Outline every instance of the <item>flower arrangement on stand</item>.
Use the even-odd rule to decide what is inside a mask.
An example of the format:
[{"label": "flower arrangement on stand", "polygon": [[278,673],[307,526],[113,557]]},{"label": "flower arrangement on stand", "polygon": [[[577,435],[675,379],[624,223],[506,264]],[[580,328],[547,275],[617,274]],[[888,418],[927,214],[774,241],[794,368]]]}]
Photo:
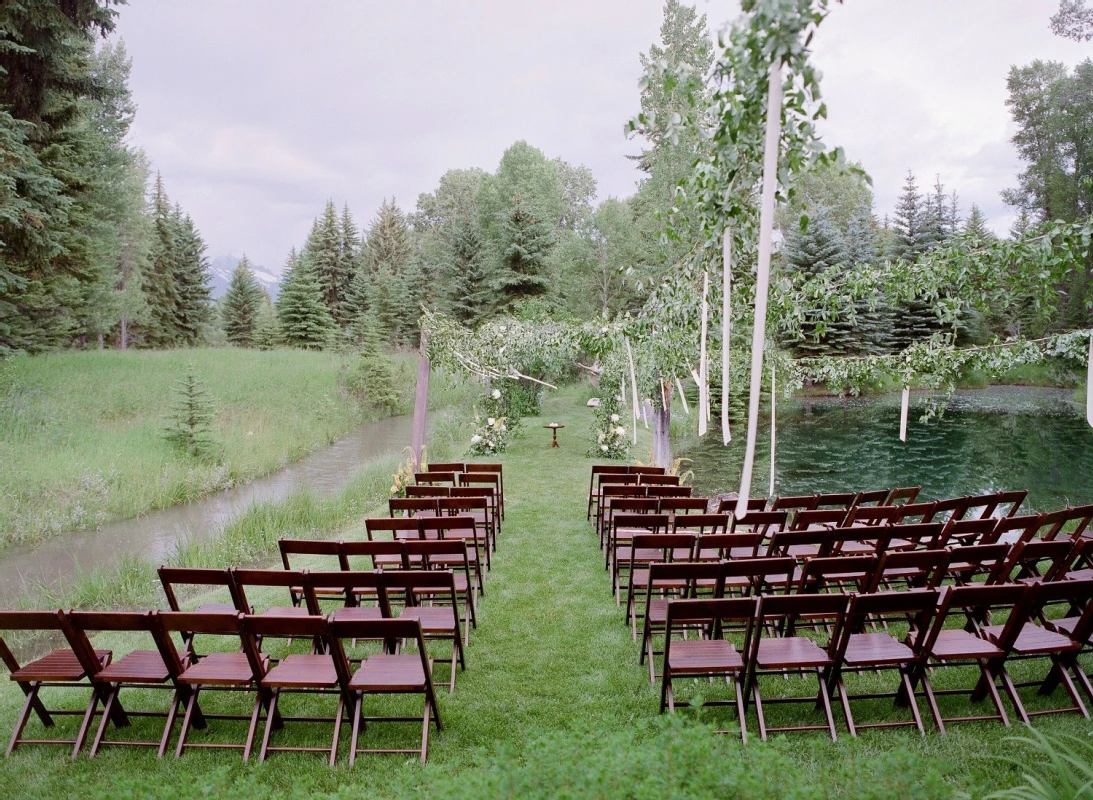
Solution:
[{"label": "flower arrangement on stand", "polygon": [[[414,482],[414,471],[428,471],[425,448],[423,446],[421,464],[415,466],[412,453],[406,461],[400,464],[393,476],[393,481],[389,491],[391,497],[397,497],[401,498],[406,496],[406,487]],[[407,447],[404,452],[410,451]]]},{"label": "flower arrangement on stand", "polygon": [[594,423],[592,428],[593,440],[589,452],[590,457],[618,459],[627,458],[631,448],[630,431],[623,423],[618,397],[608,393],[607,397],[601,397],[600,405],[593,409]]},{"label": "flower arrangement on stand", "polygon": [[485,417],[480,415],[477,406],[474,411],[475,429],[470,441],[470,455],[493,455],[504,451],[507,447],[511,433],[507,424],[507,418],[502,414],[504,406],[501,390],[493,389],[484,401]]}]

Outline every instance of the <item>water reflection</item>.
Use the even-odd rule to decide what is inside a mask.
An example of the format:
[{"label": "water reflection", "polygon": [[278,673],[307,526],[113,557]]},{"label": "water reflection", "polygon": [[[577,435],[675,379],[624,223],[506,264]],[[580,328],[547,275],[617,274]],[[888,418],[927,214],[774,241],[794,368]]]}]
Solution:
[{"label": "water reflection", "polygon": [[[922,484],[922,498],[931,499],[1003,489],[1029,488],[1027,508],[1048,511],[1070,504],[1093,503],[1093,430],[1085,422],[1069,391],[1020,387],[992,387],[988,389],[958,392],[941,420],[925,424],[918,421],[925,399],[913,397],[907,443],[898,441],[899,395],[850,400],[826,399],[786,402],[779,406],[775,493],[785,495]],[[738,490],[744,442],[742,437],[723,448],[717,432],[680,454],[691,459],[696,491],[709,493]],[[754,494],[767,492],[770,462],[769,433],[757,441]]]}]

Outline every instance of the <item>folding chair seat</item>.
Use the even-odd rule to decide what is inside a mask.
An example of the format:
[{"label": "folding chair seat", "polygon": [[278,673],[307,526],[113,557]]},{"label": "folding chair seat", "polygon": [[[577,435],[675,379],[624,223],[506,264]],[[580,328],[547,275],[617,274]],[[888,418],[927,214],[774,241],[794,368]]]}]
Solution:
[{"label": "folding chair seat", "polygon": [[[831,699],[827,681],[842,630],[848,599],[842,594],[766,595],[760,597],[752,630],[751,649],[747,660],[748,672],[745,681],[745,706],[749,698],[755,702],[761,738],[765,741],[769,732],[809,730],[827,730],[833,741],[837,736],[831,708]],[[764,675],[783,674],[787,670],[816,676],[819,691],[812,697],[786,696],[764,700],[760,692],[759,679]],[[827,723],[823,725],[812,724],[776,727],[767,726],[763,704],[812,702],[823,709]],[[830,630],[827,645],[822,645],[808,637],[796,634],[796,625],[803,617],[820,632]]]},{"label": "folding chair seat", "polygon": [[457,485],[457,473],[453,472],[449,472],[428,471],[426,472],[415,472],[414,475],[415,484],[419,485],[440,486],[447,486],[449,487]]},{"label": "folding chair seat", "polygon": [[[352,728],[349,766],[355,765],[357,755],[364,753],[383,754],[418,754],[423,764],[427,761],[429,725],[434,722],[438,732],[443,729],[432,680],[432,663],[428,658],[421,627],[416,621],[397,619],[378,620],[344,621],[334,620],[331,624],[331,650],[343,695],[351,700]],[[420,748],[360,748],[361,729],[378,722],[422,722]],[[365,697],[382,694],[424,694],[424,712],[422,716],[386,715],[382,716],[364,715]],[[384,652],[364,658],[354,672],[341,643],[346,639],[381,640],[385,642]],[[398,642],[414,642],[418,648],[416,653],[396,652]]]},{"label": "folding chair seat", "polygon": [[587,520],[591,520],[599,502],[599,484],[605,481],[608,476],[623,475],[629,474],[627,465],[592,465],[588,498]]},{"label": "folding chair seat", "polygon": [[[476,581],[467,546],[457,539],[453,540],[443,539],[439,540],[410,541],[403,543],[409,556],[418,556],[424,570],[439,569],[452,571],[456,598],[462,599],[464,607],[463,617],[464,621],[463,637],[465,642],[469,640],[470,627],[477,628],[476,617],[476,605],[477,593],[480,583]],[[449,590],[446,585],[439,588],[426,586],[414,590],[415,597],[419,599],[431,599],[442,596]],[[477,573],[479,582],[481,573]]]},{"label": "folding chair seat", "polygon": [[999,522],[991,517],[987,519],[965,520],[951,519],[945,523],[939,541],[939,546],[945,547],[993,544],[995,540],[994,532]]},{"label": "folding chair seat", "polygon": [[221,602],[205,603],[197,607],[194,611],[206,613],[232,613],[245,612],[249,610],[243,607],[229,569],[225,568],[193,568],[160,566],[157,570],[170,610],[180,611],[179,602],[174,587],[179,585],[209,587],[218,586],[227,589],[231,599],[230,602]]},{"label": "folding chair seat", "polygon": [[1058,539],[1053,541],[1031,540],[1019,541],[1011,546],[1008,556],[1000,572],[1000,580],[1027,583],[1049,582],[1062,579],[1075,546],[1067,539]]},{"label": "folding chair seat", "polygon": [[922,486],[915,486],[913,487],[898,487],[893,489],[880,505],[914,504],[921,491]]},{"label": "folding chair seat", "polygon": [[503,519],[505,515],[505,495],[503,475],[503,465],[500,463],[492,463],[478,462],[480,463],[466,463],[464,472],[471,474],[479,473],[484,474],[496,474],[498,478],[498,492],[500,517]]},{"label": "folding chair seat", "polygon": [[[399,619],[419,621],[425,640],[452,641],[452,658],[434,658],[433,661],[451,664],[449,691],[454,692],[456,677],[456,665],[465,670],[466,664],[459,606],[453,572],[449,570],[422,570],[392,571],[382,573],[384,586],[389,593],[403,592],[407,602],[398,615]],[[419,590],[431,590],[427,601],[432,605],[425,606],[418,604]]]},{"label": "folding chair seat", "polygon": [[1003,574],[1003,570],[1010,546],[1002,544],[978,544],[948,548],[950,553],[950,561],[946,569],[946,578],[951,579],[958,585],[971,584],[977,576],[986,576],[985,581],[988,585],[999,582]]},{"label": "folding chair seat", "polygon": [[[184,706],[181,731],[175,753],[180,758],[186,748],[217,749],[242,749],[244,762],[248,761],[252,751],[260,709],[269,706],[270,694],[260,690],[261,681],[269,668],[269,657],[258,652],[252,639],[244,635],[242,624],[243,615],[239,613],[163,612],[156,615],[156,620],[164,634],[162,651],[165,662],[170,659],[169,637],[172,632],[186,636],[214,636],[230,638],[235,648],[233,652],[209,652],[198,660],[188,660],[176,681],[175,704]],[[197,700],[203,690],[254,694],[254,703],[251,715],[213,714],[201,709]],[[206,729],[208,720],[225,720],[250,721],[243,743],[233,744],[188,741],[192,728]],[[173,720],[164,734],[164,742],[169,743],[173,730]]]},{"label": "folding chair seat", "polygon": [[445,485],[422,484],[406,485],[404,489],[407,498],[433,498],[446,497],[450,496],[452,487]]},{"label": "folding chair seat", "polygon": [[[997,719],[1008,728],[1009,720],[996,685],[1000,682],[1020,715],[1024,716],[1023,708],[1005,666],[1014,642],[1027,618],[1033,596],[1040,587],[1015,584],[990,586],[978,584],[943,588],[938,611],[929,634],[923,642],[920,654],[923,658],[916,678],[921,681],[939,731],[945,734],[945,723]],[[962,665],[978,667],[979,679],[972,689],[933,690],[927,664],[935,669]],[[980,702],[989,696],[994,707],[995,714],[943,717],[935,696],[946,694],[969,695],[972,702]],[[1003,632],[992,638],[983,633],[983,621],[994,615],[1008,614]],[[964,617],[961,628],[944,627],[950,615]]]},{"label": "folding chair seat", "polygon": [[[735,598],[707,600],[675,600],[668,603],[665,627],[665,642],[663,658],[660,714],[667,710],[675,712],[674,680],[678,678],[724,678],[733,682],[735,695],[732,700],[703,699],[703,706],[735,705],[742,741],[747,742],[746,716],[745,657],[752,640],[757,601],[753,598]],[[673,640],[673,633],[679,627],[689,629],[702,625],[710,629],[708,638],[692,640]],[[741,650],[724,638],[725,623],[736,623],[745,626]],[[718,733],[733,733],[719,729]]]},{"label": "folding chair seat", "polygon": [[879,557],[875,568],[864,586],[864,592],[870,594],[892,590],[894,582],[900,582],[908,589],[936,589],[944,579],[952,554],[945,549],[940,550],[927,550],[887,551]]},{"label": "folding chair seat", "polygon": [[[348,570],[349,566],[343,552],[341,542],[335,540],[279,539],[278,544],[283,568],[287,571],[301,568],[300,558],[309,556],[312,563],[308,567],[324,570]],[[303,586],[294,586],[289,588],[295,606],[299,606],[303,591]],[[335,590],[329,590],[325,599],[337,599],[339,596]],[[291,562],[296,559],[295,568]]]},{"label": "folding chair seat", "polygon": [[[87,653],[92,651],[88,632],[141,632],[149,635],[156,648],[135,650],[108,664],[88,678],[100,689],[93,696],[88,715],[93,715],[98,701],[103,700],[103,712],[89,755],[94,758],[104,745],[157,747],[159,757],[165,752],[180,702],[188,699],[191,690],[177,682],[183,670],[183,664],[173,643],[163,632],[156,618],[158,612],[82,612],[70,612],[67,616],[70,626],[65,632],[74,651]],[[128,727],[128,719],[120,719],[113,709],[120,703],[122,689],[133,688],[175,690],[167,712],[125,709],[122,717],[163,717],[167,722],[156,739],[105,740],[105,734],[111,721],[119,728]]]},{"label": "folding chair seat", "polygon": [[[654,563],[669,563],[679,561],[693,561],[696,535],[689,532],[678,533],[635,534],[629,549],[629,566],[627,572],[627,594],[625,608],[625,623],[631,626],[633,638],[637,639],[637,629],[635,607],[637,590],[647,584],[650,565]],[[681,586],[672,587],[666,585],[659,588],[687,588],[685,583]]]},{"label": "folding chair seat", "polygon": [[[914,691],[914,678],[922,664],[922,642],[928,634],[940,595],[935,589],[921,591],[858,595],[851,598],[846,620],[827,681],[830,693],[838,695],[850,734],[856,737],[858,729],[915,726],[924,737],[925,732]],[[911,713],[912,720],[866,723],[854,722],[851,700],[877,699],[892,696],[896,707],[908,707]],[[895,692],[851,695],[845,685],[844,672],[895,670],[899,676],[899,686]],[[888,631],[888,623],[900,623],[909,619],[909,628],[905,641],[900,641]],[[884,622],[885,631],[865,632],[866,623],[878,621]]]},{"label": "folding chair seat", "polygon": [[439,513],[439,501],[448,498],[428,497],[411,497],[399,498],[388,499],[390,517],[436,517]]},{"label": "folding chair seat", "polygon": [[[1029,724],[1029,717],[1050,714],[1076,712],[1088,720],[1089,714],[1073,680],[1076,677],[1087,695],[1093,701],[1093,687],[1076,659],[1093,631],[1093,580],[1061,581],[1039,585],[1025,621],[1012,643],[1011,661],[1047,657],[1051,665],[1047,675],[1040,681],[1014,684],[1015,688],[1037,686],[1041,696],[1050,696],[1061,683],[1072,702],[1070,706],[1026,711],[1021,704],[1015,703],[1022,721]],[[1086,607],[1086,613],[1075,622],[1070,630],[1049,624],[1037,624],[1036,617],[1042,617],[1047,605],[1061,603],[1073,608]],[[1000,642],[1007,632],[1006,625],[985,625],[983,632],[990,641]]]},{"label": "folding chair seat", "polygon": [[[26,699],[17,718],[6,751],[8,757],[21,744],[73,745],[72,758],[76,757],[85,739],[98,702],[106,697],[102,687],[90,681],[90,677],[111,663],[112,650],[86,648],[82,639],[74,648],[68,618],[62,611],[0,611],[0,631],[26,631],[65,635],[70,646],[57,648],[27,664],[21,665],[4,639],[0,635],[0,660],[10,672],[10,679],[18,684]],[[82,716],[83,720],[75,739],[33,739],[22,736],[33,712],[46,729],[55,729],[57,716]],[[42,696],[42,689],[73,688],[90,689],[93,697],[85,710],[47,708]],[[118,725],[128,724],[121,704],[115,704],[114,713]]]},{"label": "folding chair seat", "polygon": [[[243,621],[244,634],[255,642],[269,638],[309,638],[322,644],[311,654],[295,654],[287,656],[265,674],[260,681],[260,688],[270,696],[258,761],[265,761],[270,752],[318,752],[329,753],[329,763],[332,767],[336,761],[342,721],[354,704],[342,690],[334,657],[331,653],[332,641],[328,620],[321,616],[305,616],[245,615]],[[273,728],[284,728],[286,722],[333,723],[333,735],[330,747],[270,745]],[[335,714],[331,717],[301,716],[285,716],[280,708],[283,696],[295,693],[329,695],[336,695],[338,699]]]},{"label": "folding chair seat", "polygon": [[878,558],[870,554],[859,554],[808,558],[801,569],[799,577],[794,581],[796,594],[814,594],[824,592],[862,591],[874,573]]}]

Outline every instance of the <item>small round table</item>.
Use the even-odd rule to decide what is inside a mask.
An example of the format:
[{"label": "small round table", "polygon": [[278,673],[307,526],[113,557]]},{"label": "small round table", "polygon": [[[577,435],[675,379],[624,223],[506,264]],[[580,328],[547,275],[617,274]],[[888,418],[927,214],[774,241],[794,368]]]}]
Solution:
[{"label": "small round table", "polygon": [[566,426],[555,423],[550,424],[542,426],[546,429],[551,429],[553,433],[553,438],[551,446],[552,448],[556,448],[560,447],[560,446],[557,440],[557,431]]}]

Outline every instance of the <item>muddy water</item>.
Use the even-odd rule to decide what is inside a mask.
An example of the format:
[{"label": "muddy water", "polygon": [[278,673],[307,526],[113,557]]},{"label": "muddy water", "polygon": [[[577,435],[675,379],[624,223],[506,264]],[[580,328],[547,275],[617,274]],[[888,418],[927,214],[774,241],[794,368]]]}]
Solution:
[{"label": "muddy water", "polygon": [[34,547],[14,547],[0,552],[0,607],[11,606],[20,596],[38,594],[42,585],[54,586],[78,574],[95,572],[116,562],[125,555],[135,555],[154,561],[166,560],[180,541],[209,539],[230,520],[256,502],[281,500],[296,490],[307,489],[321,495],[335,494],[344,489],[370,460],[400,452],[410,444],[412,417],[402,416],[365,424],[349,436],[277,472],[236,488],[217,493],[197,501],[150,513],[142,517],[110,523],[96,530],[73,532],[53,537]]}]

